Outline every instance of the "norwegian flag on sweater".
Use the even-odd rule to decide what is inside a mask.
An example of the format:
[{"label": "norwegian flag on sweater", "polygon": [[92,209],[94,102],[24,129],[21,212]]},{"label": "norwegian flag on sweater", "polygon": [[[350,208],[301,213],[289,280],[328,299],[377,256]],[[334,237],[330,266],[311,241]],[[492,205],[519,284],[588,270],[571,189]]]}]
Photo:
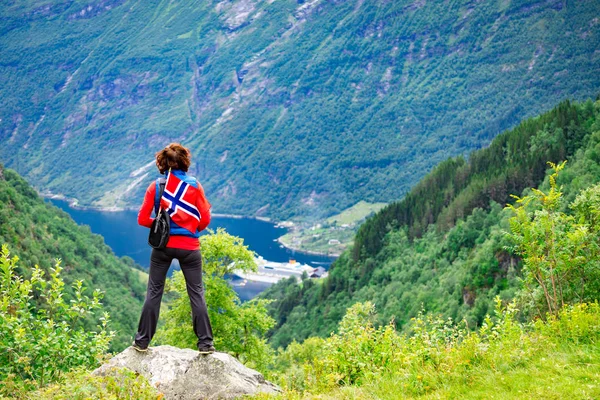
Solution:
[{"label": "norwegian flag on sweater", "polygon": [[199,210],[195,205],[197,196],[199,195],[199,190],[195,187],[178,178],[174,173],[169,173],[167,179],[161,201],[161,205],[169,214],[173,223],[195,234],[201,217]]}]

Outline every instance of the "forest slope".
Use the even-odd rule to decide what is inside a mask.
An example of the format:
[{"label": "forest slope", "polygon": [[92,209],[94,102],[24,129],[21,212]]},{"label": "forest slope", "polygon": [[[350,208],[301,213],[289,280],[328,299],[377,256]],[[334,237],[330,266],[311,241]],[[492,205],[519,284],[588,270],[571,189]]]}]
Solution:
[{"label": "forest slope", "polygon": [[[118,258],[104,242],[103,237],[91,233],[89,227],[77,225],[69,215],[56,207],[44,202],[30,185],[13,170],[5,169],[0,164],[0,244],[8,244],[13,255],[19,256],[22,265],[33,267],[38,264],[45,272],[54,266],[55,259],[61,259],[62,275],[68,285],[76,280],[83,280],[86,287],[103,291],[105,295],[102,301],[111,318],[109,329],[117,331],[112,344],[112,350],[119,350],[129,345],[135,331],[145,292],[145,285],[132,259],[128,258]],[[32,271],[18,271],[25,276],[30,277]],[[91,297],[91,289],[87,295]]]},{"label": "forest slope", "polygon": [[[479,2],[469,1],[258,0],[208,1],[63,0],[50,3],[40,0],[3,3],[0,7],[0,94],[3,105],[0,112],[0,157],[39,188],[79,199],[85,205],[109,206],[137,204],[149,179],[153,153],[170,141],[181,141],[192,148],[196,162],[192,172],[201,179],[217,211],[284,218],[294,215],[323,217],[340,211],[360,201],[387,202],[399,199],[434,166],[446,158],[486,146],[496,134],[566,98],[581,99],[595,95],[600,83],[599,65],[600,57],[600,3],[595,1],[535,0]],[[81,191],[75,177],[86,176],[89,190]]]},{"label": "forest slope", "polygon": [[502,206],[512,201],[511,194],[520,195],[525,188],[543,186],[548,161],[557,162],[568,159],[567,166],[559,178],[568,205],[578,191],[600,180],[600,101],[575,104],[564,102],[545,114],[525,121],[516,128],[496,137],[489,147],[474,152],[467,161],[461,158],[450,159],[439,165],[428,175],[401,201],[388,205],[361,226],[355,240],[354,248],[344,253],[333,265],[328,278],[318,284],[308,279],[300,285],[291,280],[274,285],[262,296],[278,300],[271,305],[271,311],[278,323],[270,339],[276,346],[288,344],[292,339],[301,340],[316,334],[326,336],[334,329],[348,307],[358,301],[373,301],[379,309],[379,323],[388,323],[392,318],[400,329],[421,311],[439,313],[457,320],[465,318],[471,327],[478,326],[490,311],[493,298],[498,294],[504,301],[514,297],[520,271],[519,260],[506,251],[509,213]]}]

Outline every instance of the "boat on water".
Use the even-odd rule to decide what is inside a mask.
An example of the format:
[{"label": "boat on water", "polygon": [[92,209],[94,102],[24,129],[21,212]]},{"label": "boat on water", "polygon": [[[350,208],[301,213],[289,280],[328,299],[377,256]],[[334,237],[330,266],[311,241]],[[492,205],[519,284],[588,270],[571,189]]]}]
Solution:
[{"label": "boat on water", "polygon": [[296,260],[291,259],[286,263],[268,261],[261,257],[256,257],[255,261],[257,265],[257,271],[248,271],[234,270],[233,274],[235,277],[249,281],[269,283],[275,283],[283,279],[294,277],[299,280],[305,272],[309,278],[319,278],[327,276],[327,272],[322,267],[314,268],[306,264],[297,263]]}]

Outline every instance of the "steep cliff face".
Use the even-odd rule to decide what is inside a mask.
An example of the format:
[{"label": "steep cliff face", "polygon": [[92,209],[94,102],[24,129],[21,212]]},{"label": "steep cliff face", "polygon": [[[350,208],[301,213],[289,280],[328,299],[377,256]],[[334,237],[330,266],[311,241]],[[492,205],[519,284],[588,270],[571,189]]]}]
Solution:
[{"label": "steep cliff face", "polygon": [[[31,0],[3,5],[0,23],[0,93],[3,105],[0,112],[0,158],[39,187],[78,198],[82,203],[106,206],[131,204],[139,199],[147,181],[152,177],[152,154],[170,141],[181,141],[192,147],[196,162],[192,171],[202,180],[217,211],[286,217],[292,214],[323,215],[346,207],[360,200],[389,201],[399,198],[433,166],[447,157],[486,145],[497,133],[567,97],[581,98],[594,95],[600,86],[599,62],[600,27],[598,2],[543,0],[483,2],[368,1],[286,0],[187,1],[180,2],[117,0],[64,0],[50,4]],[[76,180],[86,175],[86,191]]]}]

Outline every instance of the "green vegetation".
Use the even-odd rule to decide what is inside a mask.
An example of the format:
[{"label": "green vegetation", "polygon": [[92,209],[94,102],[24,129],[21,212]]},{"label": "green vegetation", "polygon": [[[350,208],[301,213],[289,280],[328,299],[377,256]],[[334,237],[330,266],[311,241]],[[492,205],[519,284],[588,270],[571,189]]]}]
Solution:
[{"label": "green vegetation", "polygon": [[447,160],[439,165],[417,185],[404,199],[385,208],[359,230],[352,256],[354,260],[363,260],[376,254],[382,248],[383,239],[390,228],[399,229],[406,226],[409,237],[420,237],[435,223],[438,231],[445,231],[476,208],[488,208],[492,202],[504,204],[512,200],[511,195],[519,193],[526,188],[540,184],[544,178],[548,161],[557,162],[573,157],[589,137],[599,127],[591,125],[597,121],[598,106],[591,101],[575,105],[566,100],[550,111],[522,123],[514,129],[500,135],[486,148],[472,153],[467,161],[460,157]]},{"label": "green vegetation", "polygon": [[134,269],[134,272],[138,275],[140,282],[142,282],[144,286],[147,286],[148,277],[148,273],[139,269]]},{"label": "green vegetation", "polygon": [[294,223],[289,232],[279,238],[278,241],[287,247],[296,250],[338,256],[351,245],[359,225],[364,219],[368,217],[385,206],[384,202],[371,204],[361,200],[360,202],[336,215],[332,216],[321,222],[302,222]]},{"label": "green vegetation", "polygon": [[[60,379],[61,375],[77,367],[93,367],[103,358],[114,332],[107,331],[108,317],[106,313],[99,319],[94,318],[94,310],[101,307],[100,300],[103,294],[97,290],[89,298],[81,280],[73,284],[74,299],[68,302],[65,298],[64,282],[60,275],[62,269],[58,262],[52,270],[48,280],[44,273],[37,265],[33,271],[30,279],[24,279],[17,274],[17,257],[10,258],[7,245],[3,245],[0,256],[0,396],[26,392]],[[84,321],[91,318],[97,325],[96,330],[91,330]]]},{"label": "green vegetation", "polygon": [[[541,319],[547,314],[557,315],[564,305],[577,302],[597,300],[600,293],[599,235],[600,227],[598,219],[600,211],[600,185],[591,186],[580,193],[570,207],[574,214],[568,215],[560,211],[562,194],[557,185],[558,173],[564,168],[565,163],[558,165],[551,164],[555,172],[549,176],[550,189],[548,194],[534,188],[532,194],[516,200],[520,207],[508,206],[515,214],[510,220],[512,234],[511,238],[515,245],[510,249],[521,257],[523,266],[523,281],[527,288],[528,302]],[[534,212],[527,210],[534,205]]]},{"label": "green vegetation", "polygon": [[499,295],[494,298],[494,313],[486,315],[475,327],[466,317],[457,324],[452,317],[445,318],[421,311],[404,326],[406,333],[397,332],[395,319],[381,324],[372,302],[356,303],[350,307],[338,325],[337,331],[326,338],[312,337],[299,344],[294,341],[284,349],[279,350],[270,375],[285,388],[282,398],[356,398],[390,399],[403,398],[573,398],[592,399],[600,396],[600,352],[598,346],[600,339],[600,253],[598,249],[600,230],[597,224],[600,213],[600,184],[593,185],[582,191],[570,205],[571,213],[566,214],[562,189],[557,182],[565,164],[551,164],[553,171],[548,180],[549,190],[532,189],[530,194],[517,199],[517,205],[506,206],[511,231],[503,233],[509,249],[520,256],[522,261],[522,284],[514,285],[516,290],[515,300],[504,305]]},{"label": "green vegetation", "polygon": [[[513,247],[504,233],[511,230],[511,210],[503,210],[502,205],[515,200],[510,194],[519,194],[532,185],[546,191],[552,180],[545,178],[548,160],[557,163],[565,159],[569,160],[556,182],[565,194],[558,209],[552,213],[568,211],[566,219],[588,211],[569,210],[568,205],[574,202],[581,191],[600,181],[600,102],[589,102],[578,104],[564,102],[550,112],[524,122],[514,129],[498,136],[489,147],[472,153],[468,161],[461,158],[451,159],[439,165],[412,190],[402,201],[391,204],[361,225],[352,249],[344,253],[333,265],[327,278],[317,284],[299,285],[291,281],[279,282],[264,293],[263,297],[277,300],[268,307],[277,323],[270,340],[275,347],[285,346],[293,340],[302,340],[316,335],[325,337],[335,330],[347,308],[356,302],[373,301],[378,307],[377,324],[385,324],[394,319],[399,329],[406,329],[411,319],[424,309],[428,313],[438,313],[456,320],[466,319],[470,327],[480,326],[493,306],[495,295],[506,301],[515,298],[523,266],[517,253],[511,253],[506,249]],[[576,232],[587,229],[589,233],[561,238],[564,248],[557,263],[572,256],[583,257],[583,249],[593,255],[597,249],[583,246],[596,231],[573,221],[563,229],[567,232]]]},{"label": "green vegetation", "polygon": [[[3,245],[0,265],[0,395],[23,397],[30,391],[38,389],[31,398],[121,398],[135,394],[135,398],[156,398],[156,392],[146,381],[125,370],[111,377],[85,377],[106,358],[110,340],[115,333],[107,331],[108,313],[104,313],[95,330],[88,323],[93,320],[93,311],[101,306],[102,293],[97,290],[89,298],[81,280],[73,284],[73,300],[68,300],[64,282],[60,276],[62,269],[58,263],[52,268],[49,281],[44,280],[44,273],[38,265],[33,270],[31,279],[24,279],[17,274],[17,258],[9,258],[8,247]],[[242,304],[224,276],[232,272],[232,268],[247,270],[256,270],[253,253],[244,246],[242,239],[230,235],[221,229],[203,237],[203,271],[205,275],[206,296],[217,347],[234,355],[250,366],[264,370],[272,360],[273,352],[266,342],[265,333],[275,324],[266,311],[267,300],[253,300]],[[189,299],[186,294],[185,281],[181,272],[176,272],[168,282],[169,300],[155,342],[195,348],[196,339],[191,327]]]},{"label": "green vegetation", "polygon": [[55,265],[56,258],[61,260],[62,274],[67,286],[64,292],[68,299],[73,299],[76,293],[71,286],[78,281],[83,281],[86,287],[99,288],[105,293],[103,301],[105,308],[113,317],[108,328],[116,332],[110,348],[115,351],[121,350],[130,344],[136,329],[140,311],[144,297],[146,284],[141,277],[141,272],[130,258],[118,258],[104,242],[103,237],[91,233],[89,227],[77,225],[68,214],[49,204],[39,197],[33,188],[12,170],[4,169],[0,166],[0,244],[7,244],[14,255],[18,256],[21,261],[17,272],[27,279],[31,278],[37,264],[47,275]]},{"label": "green vegetation", "polygon": [[[581,104],[564,103],[553,111],[497,138],[490,148],[474,154],[461,168],[441,174],[444,164],[413,190],[428,194],[421,199],[432,206],[441,195],[428,185],[436,177],[445,205],[430,208],[428,214],[416,207],[415,217],[430,215],[437,223],[421,226],[422,219],[389,220],[386,235],[377,242],[382,219],[410,206],[411,194],[400,203],[389,205],[363,224],[361,240],[375,247],[364,246],[358,255],[351,249],[345,252],[325,280],[282,281],[268,292],[276,301],[259,300],[241,304],[223,278],[232,268],[253,269],[253,257],[241,240],[221,230],[202,238],[206,292],[219,348],[231,352],[281,385],[285,392],[275,396],[260,395],[255,398],[392,399],[399,398],[596,398],[600,396],[600,246],[600,101]],[[105,322],[90,331],[91,311],[99,306],[100,292],[88,297],[80,282],[73,282],[71,295],[59,275],[61,268],[56,264],[46,284],[42,268],[22,271],[32,278],[21,278],[5,246],[0,271],[0,352],[7,360],[0,360],[1,395],[35,398],[121,398],[136,393],[137,398],[160,397],[146,381],[124,370],[114,377],[88,377],[89,371],[103,359],[111,335]],[[474,207],[478,194],[469,189],[475,182],[499,195],[493,170],[474,167],[485,164],[484,157],[498,156],[498,177],[528,164],[531,170],[520,177],[534,178],[539,154],[550,158],[568,156],[570,162],[550,163],[551,173],[537,178],[538,188],[522,188],[523,195],[504,208],[494,201]],[[191,348],[195,342],[189,322],[190,310],[181,273],[170,279],[168,307],[157,340]],[[447,190],[456,173],[462,174],[463,186],[455,185],[455,193]],[[279,349],[270,349],[263,335],[276,323],[270,342]],[[524,185],[515,177],[511,188]],[[267,314],[267,308],[273,313],[275,322]],[[465,210],[466,218],[455,210]]]},{"label": "green vegetation", "polygon": [[299,224],[289,232],[277,239],[285,247],[295,250],[305,252],[322,254],[332,256],[338,256],[347,248],[351,245],[356,233],[356,227],[339,227],[326,224],[317,223],[316,225],[308,226]]},{"label": "green vegetation", "polygon": [[[110,340],[115,334],[107,330],[109,323],[107,311],[99,320],[94,319],[93,310],[100,308],[102,293],[97,289],[89,298],[81,280],[73,284],[73,296],[67,294],[64,282],[60,276],[62,269],[58,263],[51,270],[50,280],[46,281],[42,269],[36,266],[28,280],[17,274],[17,258],[9,258],[7,246],[3,246],[0,263],[0,395],[23,397],[30,391],[38,389],[31,398],[123,398],[139,392],[135,398],[157,398],[154,389],[142,379],[125,371],[110,377],[85,377],[106,358]],[[230,235],[221,229],[203,237],[203,267],[206,296],[217,347],[236,356],[250,366],[264,370],[272,360],[273,352],[266,342],[265,333],[275,324],[266,311],[267,300],[253,300],[242,304],[224,276],[232,272],[232,268],[255,271],[254,254],[243,245],[242,239]],[[169,297],[156,338],[157,343],[170,344],[180,347],[196,348],[196,339],[191,326],[191,311],[182,273],[177,271],[168,282]],[[91,328],[90,322],[97,324],[96,328]]]},{"label": "green vegetation", "polygon": [[[233,267],[246,271],[255,270],[254,253],[248,250],[242,239],[230,235],[221,228],[202,237],[202,248],[204,283],[206,290],[206,300],[215,341],[215,346],[218,350],[230,353],[251,367],[263,369],[270,361],[272,351],[266,342],[265,334],[275,323],[266,310],[267,300],[253,300],[242,303],[224,276],[231,273]],[[157,331],[155,343],[160,344],[168,344],[176,346],[197,349],[197,339],[191,327],[191,310],[184,277],[181,271],[177,271],[167,283],[167,292],[175,296],[171,300],[166,302],[167,310],[160,315],[164,325]]]},{"label": "green vegetation", "polygon": [[144,377],[125,368],[113,372],[107,376],[93,376],[86,370],[76,370],[67,374],[61,383],[55,383],[30,394],[27,398],[39,400],[120,400],[125,399],[148,400],[161,400],[162,396],[157,391]]},{"label": "green vegetation", "polygon": [[[136,2],[132,0],[79,0],[55,2],[29,0],[2,4],[0,30],[0,99],[0,158],[37,187],[79,199],[81,204],[105,206],[137,204],[153,175],[152,154],[170,141],[179,140],[191,147],[196,161],[192,172],[200,178],[217,212],[269,216],[282,220],[294,216],[323,219],[361,201],[389,202],[398,200],[441,160],[486,146],[499,133],[569,97],[578,100],[596,95],[600,84],[599,64],[600,58],[600,2],[594,1],[529,0],[481,2],[464,1],[334,1],[260,0],[160,2]],[[85,177],[86,189],[81,191],[81,177]]]},{"label": "green vegetation", "polygon": [[452,320],[420,316],[413,320],[410,334],[398,334],[392,324],[374,327],[374,306],[370,303],[358,303],[351,307],[340,323],[339,332],[325,339],[312,337],[300,344],[294,342],[278,355],[276,369],[270,377],[282,384],[285,390],[281,396],[256,396],[261,399],[285,398],[290,399],[396,399],[400,398],[439,399],[453,398],[470,399],[515,399],[552,398],[593,399],[600,396],[600,353],[598,345],[600,338],[600,307],[598,303],[582,304],[565,307],[556,318],[521,324],[516,319],[517,311],[512,303],[504,307],[498,299],[495,311],[476,332],[468,329],[462,324],[455,324]]},{"label": "green vegetation", "polygon": [[369,203],[365,201],[359,201],[358,203],[336,215],[327,218],[326,222],[330,224],[340,225],[349,224],[347,225],[357,224],[381,209],[387,205],[384,203]]}]

